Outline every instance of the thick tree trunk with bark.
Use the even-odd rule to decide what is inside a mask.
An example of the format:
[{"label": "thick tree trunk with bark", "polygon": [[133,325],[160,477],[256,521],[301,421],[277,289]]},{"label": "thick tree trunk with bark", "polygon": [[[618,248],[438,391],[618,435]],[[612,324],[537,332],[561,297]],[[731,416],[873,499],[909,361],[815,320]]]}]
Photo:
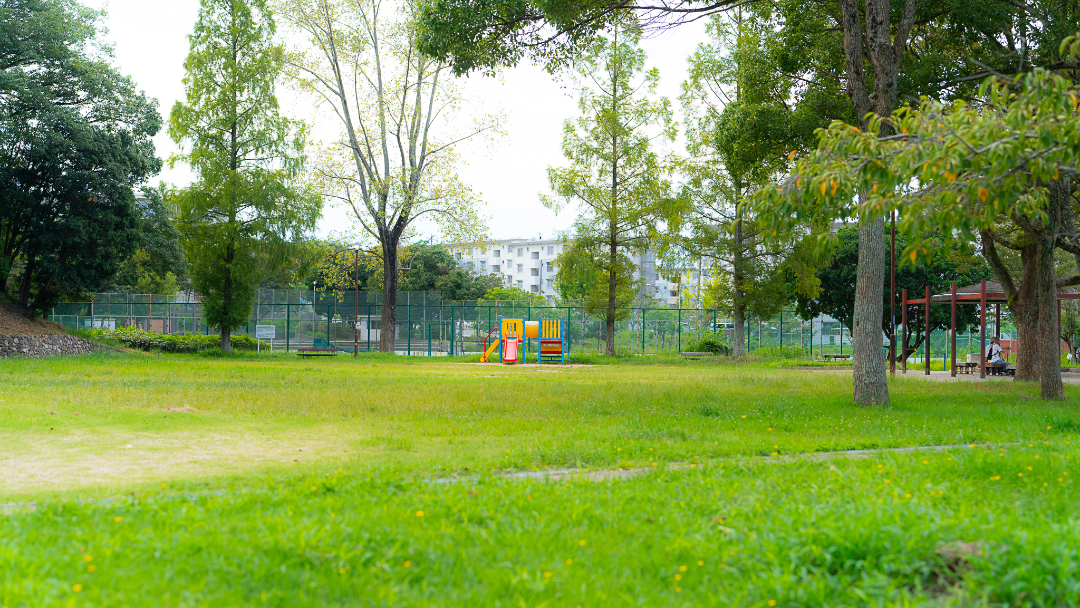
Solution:
[{"label": "thick tree trunk with bark", "polygon": [[857,271],[852,333],[853,345],[854,402],[862,407],[888,403],[888,391],[885,360],[882,355],[882,340],[881,321],[883,314],[883,279],[887,265],[887,253],[884,236],[883,218],[859,222],[859,258]]},{"label": "thick tree trunk with bark", "polygon": [[382,244],[382,249],[384,269],[384,280],[380,326],[379,352],[395,352],[396,336],[396,302],[398,279],[397,265],[398,249],[399,244],[396,238],[386,238]]}]

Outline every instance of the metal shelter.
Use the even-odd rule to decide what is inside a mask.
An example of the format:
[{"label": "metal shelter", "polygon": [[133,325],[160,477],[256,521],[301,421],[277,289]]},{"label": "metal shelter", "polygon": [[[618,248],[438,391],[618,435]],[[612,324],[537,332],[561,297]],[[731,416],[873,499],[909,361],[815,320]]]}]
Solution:
[{"label": "metal shelter", "polygon": [[[1008,299],[1000,282],[983,280],[979,283],[959,288],[953,282],[949,293],[931,295],[929,286],[925,287],[925,294],[923,298],[909,299],[907,289],[902,290],[902,311],[901,315],[902,335],[906,334],[907,324],[907,311],[909,305],[925,305],[925,340],[928,345],[930,338],[930,304],[951,304],[950,338],[951,342],[951,357],[950,368],[952,377],[957,376],[956,347],[957,304],[978,304],[980,313],[980,341],[979,362],[980,378],[985,378],[986,374],[985,356],[986,350],[987,307],[989,303],[995,305],[994,337],[1000,337],[1001,315],[1001,303],[1007,303]],[[1059,291],[1057,295],[1058,335],[1060,335],[1061,315],[1061,299],[1080,299],[1080,294],[1064,293]],[[930,357],[925,358],[925,375],[930,375]],[[905,353],[902,365],[906,374],[907,358]]]}]

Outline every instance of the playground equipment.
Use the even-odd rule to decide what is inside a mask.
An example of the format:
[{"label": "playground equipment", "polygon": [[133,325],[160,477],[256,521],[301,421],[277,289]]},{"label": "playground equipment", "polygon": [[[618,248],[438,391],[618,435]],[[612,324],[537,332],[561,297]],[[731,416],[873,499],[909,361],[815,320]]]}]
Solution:
[{"label": "playground equipment", "polygon": [[569,363],[568,343],[565,338],[565,324],[563,319],[540,319],[536,321],[526,321],[522,319],[499,318],[499,326],[489,332],[489,336],[497,330],[498,334],[486,349],[481,359],[484,363],[498,349],[498,361],[510,364],[524,361],[524,339],[538,339],[537,362],[541,364],[547,362]]}]

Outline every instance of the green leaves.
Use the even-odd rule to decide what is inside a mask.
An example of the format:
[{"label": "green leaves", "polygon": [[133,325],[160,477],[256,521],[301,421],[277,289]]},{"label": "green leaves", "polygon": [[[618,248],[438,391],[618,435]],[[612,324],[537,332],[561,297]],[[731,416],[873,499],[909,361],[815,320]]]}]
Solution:
[{"label": "green leaves", "polygon": [[784,184],[760,190],[751,203],[773,231],[816,216],[841,220],[899,213],[898,228],[911,238],[904,259],[930,254],[922,239],[936,230],[963,242],[973,241],[980,230],[989,228],[1002,217],[1023,217],[1040,222],[1046,203],[1046,183],[1074,174],[1080,157],[1080,118],[1076,113],[1077,89],[1073,83],[1041,69],[1009,81],[990,79],[981,88],[989,103],[977,107],[958,100],[950,105],[924,98],[917,108],[901,108],[889,117],[871,117],[867,132],[838,121],[818,132],[819,148],[797,162]]},{"label": "green leaves", "polygon": [[193,285],[202,296],[208,322],[221,328],[223,338],[247,321],[261,276],[283,267],[299,242],[313,229],[321,211],[321,198],[300,184],[306,129],[302,124],[280,116],[274,88],[284,64],[283,48],[272,41],[275,26],[263,0],[203,0],[194,33],[190,37],[191,51],[185,63],[187,101],[174,105],[169,131],[185,152],[171,160],[188,162],[198,175],[198,183],[175,194],[174,201],[190,262]]}]

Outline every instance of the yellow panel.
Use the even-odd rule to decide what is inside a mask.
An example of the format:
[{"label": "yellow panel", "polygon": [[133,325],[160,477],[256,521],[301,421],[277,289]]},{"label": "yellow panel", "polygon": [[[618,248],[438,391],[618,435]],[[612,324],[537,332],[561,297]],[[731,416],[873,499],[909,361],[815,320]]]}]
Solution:
[{"label": "yellow panel", "polygon": [[518,338],[522,338],[523,328],[523,319],[514,319],[504,318],[502,321],[501,332],[504,339],[509,336],[513,336]]},{"label": "yellow panel", "polygon": [[539,323],[536,321],[524,321],[524,333],[523,338],[539,338]]}]

